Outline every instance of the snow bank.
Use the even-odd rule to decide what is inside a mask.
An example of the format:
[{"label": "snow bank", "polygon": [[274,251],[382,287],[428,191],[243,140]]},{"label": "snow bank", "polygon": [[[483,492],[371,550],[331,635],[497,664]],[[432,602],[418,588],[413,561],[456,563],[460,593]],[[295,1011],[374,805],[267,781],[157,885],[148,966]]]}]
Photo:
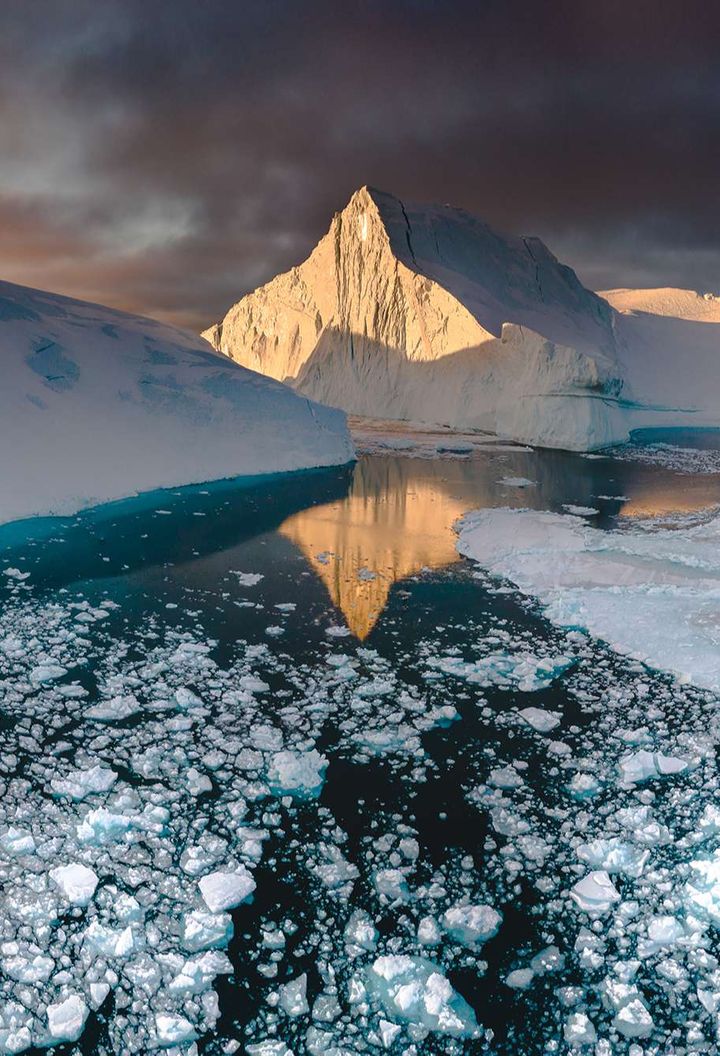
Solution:
[{"label": "snow bank", "polygon": [[146,490],[241,475],[261,474],[346,463],[354,456],[342,413],[312,404],[281,385],[228,362],[197,338],[154,321],[0,282],[0,343],[3,382],[0,392],[0,522],[41,514],[58,514]]},{"label": "snow bank", "polygon": [[652,666],[714,691],[720,688],[720,515],[684,528],[675,520],[671,531],[658,525],[607,532],[590,527],[581,517],[544,512],[504,509],[486,509],[466,516],[459,524],[459,551],[477,561],[494,574],[511,580],[525,593],[541,599],[548,617],[561,626],[583,628],[622,652],[629,653]]}]

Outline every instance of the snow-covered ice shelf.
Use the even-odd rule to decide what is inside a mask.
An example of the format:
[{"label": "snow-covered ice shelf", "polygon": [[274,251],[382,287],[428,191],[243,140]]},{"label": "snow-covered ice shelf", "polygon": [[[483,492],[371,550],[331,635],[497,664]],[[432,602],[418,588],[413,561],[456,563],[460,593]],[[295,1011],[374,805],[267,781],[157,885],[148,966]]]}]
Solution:
[{"label": "snow-covered ice shelf", "polygon": [[342,412],[321,407],[274,381],[237,366],[215,353],[202,339],[154,321],[2,282],[0,286],[0,344],[2,348],[2,385],[0,389],[0,523],[39,514],[58,514],[148,490],[210,480],[343,464],[355,457]]}]

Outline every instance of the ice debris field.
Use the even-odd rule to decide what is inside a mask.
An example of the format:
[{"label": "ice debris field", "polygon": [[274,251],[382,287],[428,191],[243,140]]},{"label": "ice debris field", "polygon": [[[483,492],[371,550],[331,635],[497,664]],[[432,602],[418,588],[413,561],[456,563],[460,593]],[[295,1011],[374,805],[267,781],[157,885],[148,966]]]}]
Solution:
[{"label": "ice debris field", "polygon": [[[548,603],[535,579],[517,579],[526,595],[497,578],[513,571],[498,557],[409,578],[371,641],[363,646],[341,628],[337,611],[309,591],[308,581],[268,537],[267,556],[237,548],[199,573],[191,560],[166,563],[144,587],[136,568],[112,577],[45,585],[30,556],[3,567],[0,614],[0,887],[0,1052],[13,1053],[63,1045],[66,1052],[343,1056],[352,1053],[584,1053],[637,1056],[717,1052],[720,1003],[720,814],[716,753],[719,731],[714,693],[651,671],[635,657],[620,655],[578,628],[549,623],[533,595]],[[595,545],[586,519],[558,513],[552,527],[581,554]],[[644,555],[641,533],[628,533],[631,570]],[[101,546],[112,556],[112,531],[106,529]],[[706,525],[696,546],[706,554]],[[467,531],[484,529],[478,514]]]}]

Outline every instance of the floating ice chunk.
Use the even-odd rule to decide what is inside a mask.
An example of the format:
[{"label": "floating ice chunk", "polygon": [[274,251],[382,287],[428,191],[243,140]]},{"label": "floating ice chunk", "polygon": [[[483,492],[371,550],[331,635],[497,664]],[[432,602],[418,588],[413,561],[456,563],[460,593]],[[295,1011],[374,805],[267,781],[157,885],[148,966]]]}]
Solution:
[{"label": "floating ice chunk", "polygon": [[248,1056],[294,1056],[293,1051],[281,1040],[266,1039],[260,1042],[246,1045],[245,1050]]},{"label": "floating ice chunk", "polygon": [[284,751],[273,754],[267,775],[268,782],[273,792],[278,795],[290,795],[302,797],[318,795],[323,785],[328,764],[327,758],[314,749],[306,752]]},{"label": "floating ice chunk", "polygon": [[527,707],[518,713],[525,722],[539,732],[546,733],[558,726],[560,721],[557,713],[534,707]]},{"label": "floating ice chunk", "polygon": [[476,946],[485,942],[496,934],[502,922],[502,915],[489,905],[458,905],[447,910],[442,917],[442,925],[446,932],[455,940],[469,946]]},{"label": "floating ice chunk", "polygon": [[49,875],[65,897],[71,904],[79,906],[86,906],[92,899],[98,884],[98,876],[92,869],[80,863],[73,863],[64,866],[60,866],[51,870]]},{"label": "floating ice chunk", "polygon": [[583,772],[576,772],[568,784],[567,788],[569,792],[575,799],[580,800],[591,798],[600,791],[601,785],[599,781],[594,775]]},{"label": "floating ice chunk", "polygon": [[565,962],[565,958],[556,945],[551,945],[542,950],[531,959],[530,964],[530,968],[536,976],[561,970],[564,966]]},{"label": "floating ice chunk", "polygon": [[580,908],[593,916],[599,916],[608,911],[614,903],[620,900],[620,895],[614,886],[607,872],[603,870],[599,870],[590,873],[574,885],[571,891],[571,896]]},{"label": "floating ice chunk", "polygon": [[168,989],[171,993],[190,994],[198,994],[206,990],[217,976],[223,974],[232,974],[233,968],[227,955],[215,950],[210,950],[194,958],[188,959],[177,974],[168,985]]},{"label": "floating ice chunk", "polygon": [[108,983],[91,983],[89,989],[92,1006],[96,1011],[101,1007],[110,992],[110,987]]},{"label": "floating ice chunk", "polygon": [[624,808],[617,812],[616,818],[621,825],[632,831],[633,839],[637,842],[649,847],[671,843],[673,838],[667,827],[657,822],[652,816],[650,808],[646,805]]},{"label": "floating ice chunk", "polygon": [[227,913],[214,914],[200,910],[188,912],[183,918],[181,929],[182,943],[185,949],[191,952],[227,946],[233,934],[233,926],[231,918]]},{"label": "floating ice chunk", "polygon": [[31,832],[11,825],[4,834],[0,838],[0,847],[8,854],[17,857],[34,853],[36,846],[34,838]]},{"label": "floating ice chunk", "polygon": [[247,869],[241,866],[235,872],[224,872],[220,871],[208,874],[199,881],[198,885],[204,901],[211,912],[218,913],[235,907],[246,901],[256,888],[255,881]]},{"label": "floating ice chunk", "polygon": [[512,989],[526,990],[531,985],[535,977],[535,973],[530,969],[517,969],[510,972],[505,979],[505,984]]},{"label": "floating ice chunk", "polygon": [[701,838],[705,839],[717,835],[720,831],[720,809],[711,803],[707,803],[701,816],[698,822],[698,828]]},{"label": "floating ice chunk", "polygon": [[418,925],[417,932],[418,941],[423,945],[430,946],[437,946],[442,940],[442,932],[438,923],[432,916],[425,916],[420,921]]},{"label": "floating ice chunk", "polygon": [[504,477],[497,481],[498,484],[504,487],[524,488],[536,486],[536,482],[524,477]]},{"label": "floating ice chunk", "polygon": [[586,517],[594,516],[600,513],[597,508],[587,506],[570,504],[563,504],[563,509],[568,513],[575,516]]},{"label": "floating ice chunk", "polygon": [[286,1014],[292,1018],[307,1014],[309,1010],[309,1005],[307,999],[307,973],[303,974],[278,988],[279,1005]]},{"label": "floating ice chunk", "polygon": [[14,579],[19,582],[21,582],[29,578],[31,574],[30,572],[22,572],[19,568],[11,567],[3,570],[2,574],[9,578]]},{"label": "floating ice chunk", "polygon": [[594,1026],[585,1013],[577,1012],[571,1014],[567,1019],[564,1026],[564,1037],[566,1042],[573,1046],[581,1046],[594,1044],[597,1039],[597,1035]]},{"label": "floating ice chunk", "polygon": [[38,665],[31,670],[29,677],[32,684],[36,686],[46,682],[55,681],[67,674],[67,669],[61,665],[47,662]]},{"label": "floating ice chunk", "polygon": [[523,692],[534,692],[547,687],[571,665],[572,661],[568,656],[538,657],[527,652],[509,653],[492,653],[473,662],[467,662],[454,655],[431,658],[427,661],[429,667],[455,677],[462,678],[471,683],[483,686],[516,687]]},{"label": "floating ice chunk", "polygon": [[157,1014],[155,1019],[156,1032],[159,1044],[164,1047],[169,1047],[192,1041],[197,1037],[195,1030],[190,1022],[184,1017],[180,1015],[164,1014]]},{"label": "floating ice chunk", "polygon": [[192,796],[197,796],[212,790],[212,782],[208,776],[195,767],[190,767],[187,772],[187,787]]},{"label": "floating ice chunk", "polygon": [[250,573],[234,570],[230,570],[230,574],[236,576],[239,585],[244,586],[256,586],[264,577],[264,575],[259,573]]},{"label": "floating ice chunk", "polygon": [[398,1024],[394,1024],[382,1018],[379,1020],[378,1031],[383,1048],[390,1049],[403,1028]]},{"label": "floating ice chunk", "polygon": [[624,1036],[628,1038],[646,1038],[652,1034],[654,1027],[652,1018],[646,1006],[640,998],[636,998],[621,1008],[613,1020],[613,1026]]},{"label": "floating ice chunk", "polygon": [[478,1036],[478,1024],[473,1009],[453,988],[440,969],[432,962],[424,958],[404,955],[390,955],[377,958],[367,972],[368,989],[382,1004],[388,1016],[393,1020],[415,1025],[455,1037],[469,1038]]},{"label": "floating ice chunk", "polygon": [[141,706],[133,695],[117,696],[89,708],[85,712],[85,717],[101,722],[111,723],[124,721],[141,711]]},{"label": "floating ice chunk", "polygon": [[491,771],[488,778],[489,783],[499,788],[508,790],[522,787],[524,782],[515,769],[511,766],[505,766]]},{"label": "floating ice chunk", "polygon": [[117,839],[130,829],[133,821],[131,817],[113,812],[102,807],[88,812],[82,822],[78,825],[76,830],[79,841],[84,844],[95,844],[100,845]]},{"label": "floating ice chunk", "polygon": [[637,878],[642,874],[650,854],[647,849],[642,849],[616,838],[597,839],[589,843],[581,844],[577,849],[577,856],[593,868],[604,870],[609,873],[618,873]]},{"label": "floating ice chunk", "polygon": [[409,897],[409,890],[407,884],[406,877],[403,871],[399,869],[383,869],[375,872],[373,879],[374,885],[379,894],[383,895],[392,900],[403,900]]},{"label": "floating ice chunk", "polygon": [[186,687],[178,687],[174,693],[174,699],[178,707],[184,710],[196,707],[202,706],[204,701],[193,691]]},{"label": "floating ice chunk", "polygon": [[651,918],[647,926],[647,939],[638,941],[638,957],[643,958],[651,956],[663,949],[674,946],[684,938],[686,933],[682,923],[675,917],[668,915],[661,915]]},{"label": "floating ice chunk", "polygon": [[77,995],[71,995],[59,1003],[49,1005],[47,1009],[48,1032],[53,1043],[65,1041],[71,1042],[77,1040],[82,1033],[88,1014],[88,1009],[83,999]]},{"label": "floating ice chunk", "polygon": [[54,795],[67,797],[75,801],[82,801],[87,795],[105,793],[111,789],[117,780],[118,773],[111,769],[97,765],[87,769],[75,769],[70,771],[63,777],[55,777],[49,782]]},{"label": "floating ice chunk", "polygon": [[[0,963],[3,972],[10,978],[18,982],[35,985],[47,981],[55,969],[55,963],[52,958],[40,954],[30,955],[27,948],[22,948],[15,944],[3,944],[3,952],[7,953],[8,945],[19,950],[15,956],[6,956]],[[2,1045],[0,1041],[0,1051],[2,1051]]]},{"label": "floating ice chunk", "polygon": [[670,776],[684,772],[689,766],[688,760],[651,752],[643,749],[621,759],[619,764],[622,780],[627,784],[634,784],[662,777]]},{"label": "floating ice chunk", "polygon": [[134,951],[136,946],[134,933],[130,926],[120,929],[105,926],[96,919],[90,923],[85,932],[85,941],[96,951],[106,957],[117,958],[124,958]]}]

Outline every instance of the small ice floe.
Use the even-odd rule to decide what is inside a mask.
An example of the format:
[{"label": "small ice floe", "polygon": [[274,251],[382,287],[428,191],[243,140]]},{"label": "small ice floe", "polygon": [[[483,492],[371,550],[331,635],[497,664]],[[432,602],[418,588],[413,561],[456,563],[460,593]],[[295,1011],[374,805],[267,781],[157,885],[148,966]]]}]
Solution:
[{"label": "small ice floe", "polygon": [[55,796],[66,797],[74,801],[80,801],[90,795],[104,793],[110,790],[116,782],[118,775],[116,771],[99,765],[84,769],[72,769],[63,777],[57,777],[50,780],[50,787]]},{"label": "small ice floe", "polygon": [[558,713],[549,711],[545,709],[533,707],[528,707],[518,712],[519,716],[529,725],[538,732],[543,733],[547,733],[558,726],[560,723],[560,718]]},{"label": "small ice floe", "polygon": [[248,899],[255,890],[256,883],[249,871],[241,866],[236,871],[230,872],[219,871],[206,875],[197,883],[204,901],[211,913],[218,913],[236,907]]},{"label": "small ice floe", "polygon": [[201,910],[195,910],[186,914],[183,918],[181,928],[181,936],[183,947],[190,952],[226,947],[233,934],[233,925],[230,915],[226,913],[215,914]]},{"label": "small ice floe", "polygon": [[318,795],[322,788],[329,760],[316,749],[304,752],[284,750],[273,754],[267,773],[268,784],[275,795],[287,795],[303,797],[312,797]]},{"label": "small ice floe", "polygon": [[51,1045],[60,1042],[72,1042],[78,1040],[83,1031],[88,1014],[88,1008],[83,999],[77,995],[72,995],[59,1002],[48,1006],[47,1010],[48,1032]]},{"label": "small ice floe", "polygon": [[502,922],[502,915],[489,905],[460,905],[452,907],[443,914],[441,920],[443,928],[450,937],[466,946],[475,947],[480,945],[496,935]]},{"label": "small ice floe", "polygon": [[38,686],[44,683],[55,681],[67,674],[67,668],[55,663],[47,662],[38,665],[31,670],[29,675],[30,681],[33,685]]},{"label": "small ice floe", "polygon": [[278,1005],[289,1017],[294,1018],[309,1013],[309,1007],[307,996],[307,973],[303,974],[278,988]]},{"label": "small ice floe", "polygon": [[14,826],[10,826],[4,834],[0,835],[0,848],[8,855],[16,857],[34,853],[36,848],[35,839],[30,831]]},{"label": "small ice floe", "polygon": [[229,570],[231,575],[234,575],[237,579],[239,585],[249,587],[257,585],[264,577],[264,575],[260,573],[250,573],[234,570]]},{"label": "small ice floe", "polygon": [[91,707],[86,710],[85,717],[101,722],[107,723],[122,722],[141,711],[141,705],[134,696],[129,695],[116,696]]},{"label": "small ice floe", "polygon": [[93,897],[99,881],[96,873],[90,868],[80,863],[72,863],[67,865],[57,867],[51,870],[49,874],[52,881],[60,890],[67,901],[76,906],[87,906]]},{"label": "small ice floe", "polygon": [[525,969],[517,969],[510,972],[505,979],[505,984],[512,989],[523,990],[528,989],[534,980],[535,974],[530,968]]},{"label": "small ice floe", "polygon": [[15,567],[11,567],[3,570],[2,574],[8,578],[16,581],[21,582],[29,578],[31,574],[30,572],[23,572],[19,569]]},{"label": "small ice floe", "polygon": [[635,784],[659,778],[672,776],[682,773],[688,769],[689,760],[648,751],[644,749],[622,758],[618,764],[623,782],[627,784]]},{"label": "small ice floe", "polygon": [[572,515],[582,517],[589,517],[598,515],[600,511],[596,508],[587,506],[570,504],[563,504],[562,507],[566,512]]},{"label": "small ice floe", "polygon": [[473,1009],[453,988],[439,967],[425,958],[405,955],[390,955],[377,958],[366,972],[368,991],[378,999],[390,1019],[458,1038],[470,1038],[478,1036],[478,1025]]},{"label": "small ice floe", "polygon": [[591,872],[575,884],[570,893],[572,898],[580,908],[592,916],[599,916],[607,912],[621,897],[606,870],[598,870]]},{"label": "small ice floe", "polygon": [[351,632],[346,626],[336,624],[332,624],[325,628],[325,634],[331,637],[346,637],[350,636]]},{"label": "small ice floe", "polygon": [[498,652],[489,654],[475,661],[466,662],[459,656],[445,656],[429,658],[427,662],[429,667],[440,671],[444,674],[464,679],[469,682],[483,686],[513,687],[525,692],[534,692],[549,686],[573,663],[568,656],[538,657],[527,652],[509,653]]},{"label": "small ice floe", "polygon": [[197,1036],[192,1024],[183,1015],[163,1014],[157,1014],[155,1018],[156,1033],[159,1045],[163,1047],[172,1047],[193,1041]]},{"label": "small ice floe", "polygon": [[536,482],[527,478],[521,477],[504,477],[497,481],[500,486],[512,488],[526,488],[536,486]]},{"label": "small ice floe", "polygon": [[575,1012],[570,1014],[565,1023],[564,1028],[564,1039],[570,1045],[576,1047],[594,1044],[597,1039],[595,1027],[586,1014],[579,1012]]},{"label": "small ice floe", "polygon": [[635,878],[641,876],[649,857],[649,850],[641,848],[616,838],[600,839],[579,845],[577,849],[577,856],[587,864],[597,870],[604,870],[608,873],[619,873]]}]

